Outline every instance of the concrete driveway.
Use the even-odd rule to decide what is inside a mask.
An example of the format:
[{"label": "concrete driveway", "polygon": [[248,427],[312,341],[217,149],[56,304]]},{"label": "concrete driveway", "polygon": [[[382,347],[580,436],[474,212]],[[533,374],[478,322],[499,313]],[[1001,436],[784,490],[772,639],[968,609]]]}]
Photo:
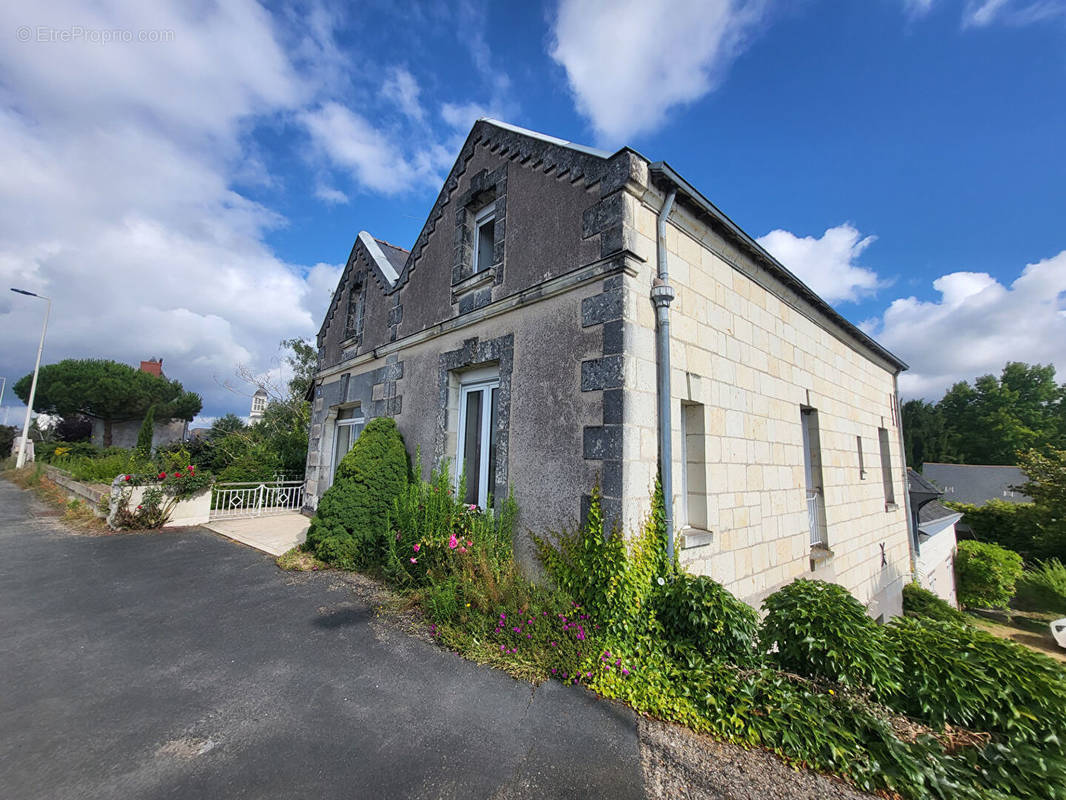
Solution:
[{"label": "concrete driveway", "polygon": [[92,536],[71,534],[45,517],[31,496],[0,480],[0,795],[20,800],[78,798],[634,798],[643,796],[635,719],[628,711],[551,682],[537,690],[373,621],[374,611],[328,573],[291,577],[279,572],[268,556],[198,529],[162,533]]}]

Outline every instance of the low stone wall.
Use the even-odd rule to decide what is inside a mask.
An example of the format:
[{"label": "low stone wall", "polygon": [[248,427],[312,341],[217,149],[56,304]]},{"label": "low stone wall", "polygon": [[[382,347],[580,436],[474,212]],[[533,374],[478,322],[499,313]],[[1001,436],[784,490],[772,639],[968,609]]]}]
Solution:
[{"label": "low stone wall", "polygon": [[[210,487],[199,493],[176,503],[173,508],[169,520],[164,524],[164,528],[202,525],[208,522],[210,517],[211,495]],[[151,488],[151,485],[129,487],[123,484],[120,475],[111,486],[111,508],[113,513],[121,503],[124,494],[128,492],[128,505],[133,508],[140,504],[146,489]],[[108,519],[109,526],[114,515],[112,512]]]},{"label": "low stone wall", "polygon": [[52,481],[61,487],[74,498],[87,502],[95,509],[99,509],[100,499],[108,493],[106,489],[94,487],[75,480],[69,473],[50,465],[43,465],[45,475]]}]

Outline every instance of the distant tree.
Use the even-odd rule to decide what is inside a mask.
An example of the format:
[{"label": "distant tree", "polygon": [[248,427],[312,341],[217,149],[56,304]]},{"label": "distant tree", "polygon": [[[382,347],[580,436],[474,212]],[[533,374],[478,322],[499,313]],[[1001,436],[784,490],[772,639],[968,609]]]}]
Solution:
[{"label": "distant tree", "polygon": [[248,426],[241,418],[231,412],[221,417],[216,419],[213,423],[208,434],[208,438],[215,439],[220,438],[232,433],[246,430]]},{"label": "distant tree", "polygon": [[951,461],[948,443],[948,434],[941,411],[937,406],[920,399],[914,399],[903,403],[901,411],[905,444],[906,463],[917,470],[926,462]]},{"label": "distant tree", "polygon": [[90,440],[92,432],[92,424],[90,420],[81,414],[66,415],[58,422],[55,428],[57,440],[68,442],[80,442]]},{"label": "distant tree", "polygon": [[919,400],[908,401],[903,407],[903,424],[909,464],[916,467],[927,461],[944,461],[968,464],[1015,465],[1019,451],[1066,448],[1066,385],[1056,384],[1054,366],[1033,365],[1008,361],[999,377],[985,374],[971,382],[956,382],[935,405]]},{"label": "distant tree", "polygon": [[19,435],[19,430],[13,426],[0,426],[0,461],[8,457],[11,453],[15,437]]},{"label": "distant tree", "polygon": [[293,375],[288,384],[289,396],[292,400],[303,400],[313,382],[318,362],[318,351],[311,341],[298,338],[294,338],[281,341],[281,346],[291,351],[285,358],[286,362],[293,371]]},{"label": "distant tree", "polygon": [[145,415],[139,432],[136,446],[136,450],[142,454],[147,458],[151,455],[154,435],[154,429],[155,407],[150,405]]},{"label": "distant tree", "polygon": [[[149,407],[155,405],[157,418],[191,420],[202,409],[202,401],[199,395],[184,390],[180,382],[152,375],[116,361],[93,359],[79,360],[70,359],[40,368],[34,410],[40,413],[66,415],[79,413],[102,419],[104,423],[104,446],[111,446],[113,422],[142,419]],[[15,384],[14,391],[22,401],[27,403],[32,375],[26,375]]]}]

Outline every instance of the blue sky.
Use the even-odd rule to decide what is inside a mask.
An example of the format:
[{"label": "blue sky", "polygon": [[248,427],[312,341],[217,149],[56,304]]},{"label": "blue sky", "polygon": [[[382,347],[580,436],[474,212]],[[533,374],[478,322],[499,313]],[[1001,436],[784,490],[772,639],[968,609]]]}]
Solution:
[{"label": "blue sky", "polygon": [[[953,381],[999,370],[1007,359],[1055,363],[1066,381],[1066,154],[1066,0],[865,0],[861,2],[743,0],[511,3],[348,4],[315,2],[261,6],[251,1],[141,4],[112,0],[92,6],[66,1],[0,11],[0,33],[12,39],[0,51],[0,277],[56,299],[44,361],[93,356],[129,361],[162,355],[166,372],[205,396],[204,417],[246,411],[251,388],[236,371],[279,377],[277,343],[283,337],[312,336],[355,236],[361,229],[405,247],[414,240],[469,126],[482,114],[608,150],[627,144],[654,160],[664,159],[838,308],[911,364],[903,392],[934,397]],[[41,308],[7,292],[0,302],[0,374],[16,379],[31,368]]]}]

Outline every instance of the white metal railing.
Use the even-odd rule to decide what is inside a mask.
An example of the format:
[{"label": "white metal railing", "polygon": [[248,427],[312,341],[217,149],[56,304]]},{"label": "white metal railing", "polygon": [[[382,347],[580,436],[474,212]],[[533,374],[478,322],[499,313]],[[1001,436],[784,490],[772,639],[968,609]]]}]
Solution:
[{"label": "white metal railing", "polygon": [[301,509],[304,499],[304,481],[243,482],[215,484],[213,489],[210,516],[213,519],[247,517],[255,517],[272,514],[297,512]]},{"label": "white metal railing", "polygon": [[823,503],[820,490],[815,489],[806,491],[811,546],[825,546],[827,542],[827,534]]}]

